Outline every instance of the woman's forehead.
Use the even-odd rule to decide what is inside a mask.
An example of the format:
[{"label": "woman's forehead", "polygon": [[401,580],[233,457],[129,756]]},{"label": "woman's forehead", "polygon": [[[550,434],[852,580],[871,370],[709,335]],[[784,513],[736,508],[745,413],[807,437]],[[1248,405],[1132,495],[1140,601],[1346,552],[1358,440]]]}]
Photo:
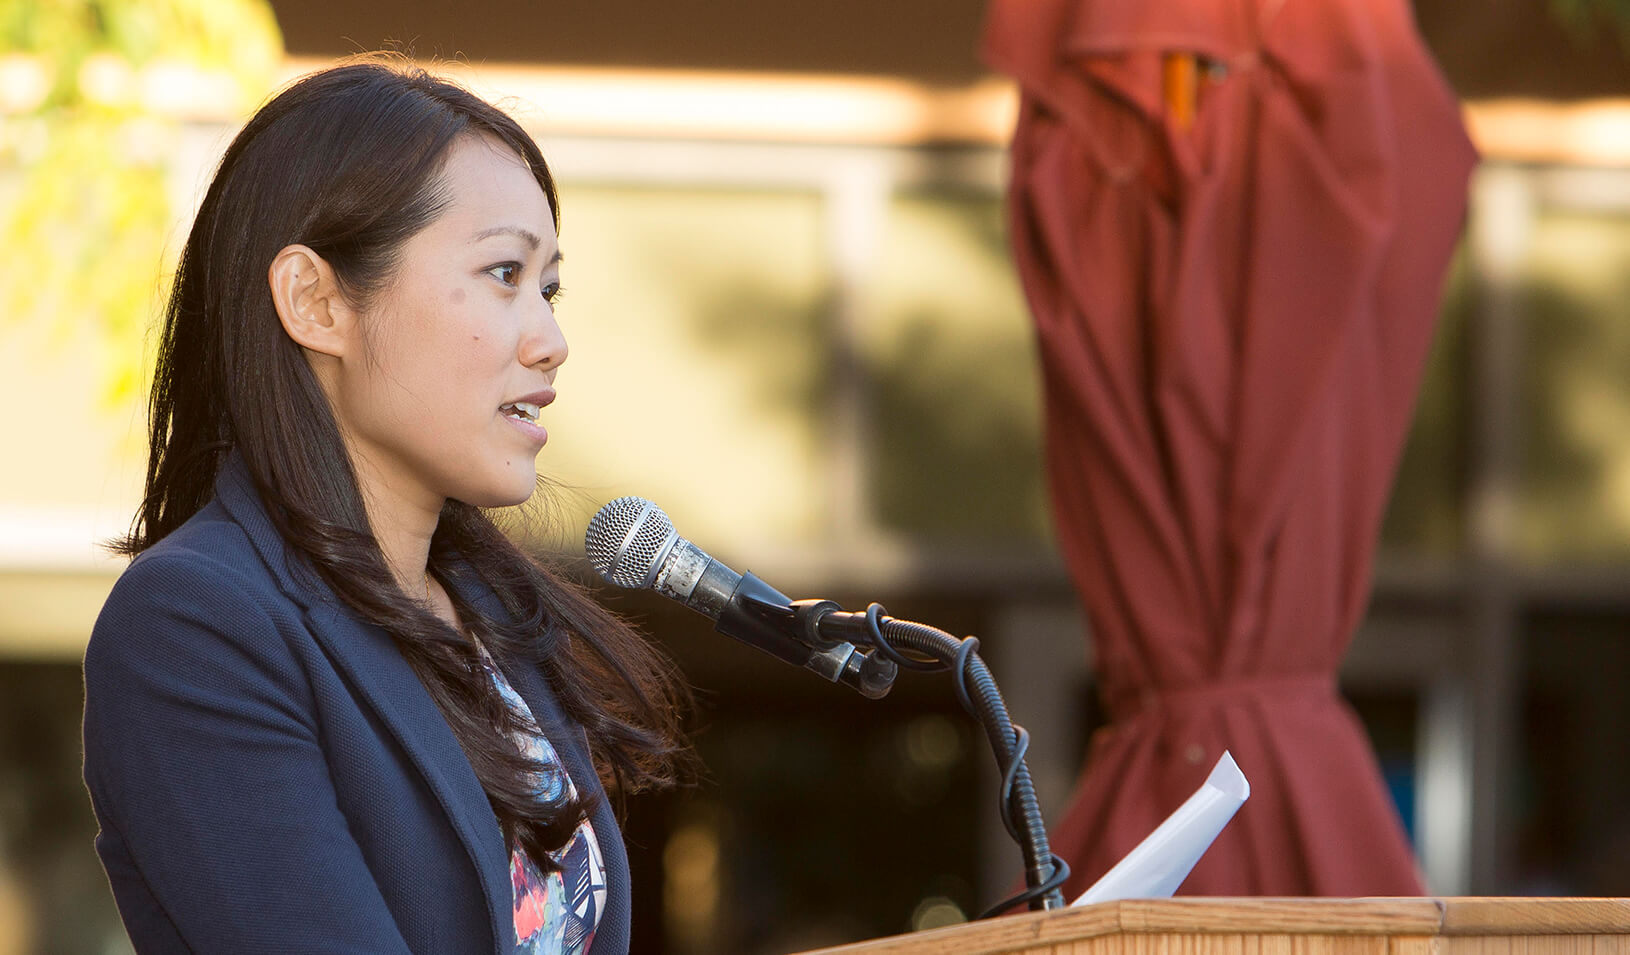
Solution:
[{"label": "woman's forehead", "polygon": [[468,229],[471,235],[505,228],[539,237],[545,245],[552,245],[554,237],[553,215],[546,196],[525,160],[506,145],[484,136],[463,136],[454,143],[441,173],[449,201],[441,217],[448,225]]}]

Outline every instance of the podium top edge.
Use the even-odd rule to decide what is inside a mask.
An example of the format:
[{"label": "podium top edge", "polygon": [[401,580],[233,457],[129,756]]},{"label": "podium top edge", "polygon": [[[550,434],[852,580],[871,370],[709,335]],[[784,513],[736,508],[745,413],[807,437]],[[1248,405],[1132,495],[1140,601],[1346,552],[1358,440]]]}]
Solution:
[{"label": "podium top edge", "polygon": [[1630,935],[1630,898],[1481,897],[1442,899],[1445,909],[1442,935],[1512,935],[1601,934]]},{"label": "podium top edge", "polygon": [[1351,935],[1438,935],[1444,922],[1445,903],[1431,898],[1362,898],[1358,899],[1186,897],[1156,900],[1129,900],[1082,907],[1082,912],[1102,908],[1112,912],[1113,931],[1131,934],[1175,933],[1210,934],[1232,934],[1245,933]]},{"label": "podium top edge", "polygon": [[804,955],[1001,955],[1055,951],[1054,946],[1110,936],[1196,936],[1219,935],[1432,937],[1437,936],[1485,936],[1630,935],[1630,898],[1338,898],[1182,897],[1157,900],[1124,900],[1045,912],[1034,912],[819,950]]},{"label": "podium top edge", "polygon": [[1116,930],[1133,934],[1178,932],[1197,933],[1271,932],[1380,935],[1519,935],[1630,934],[1630,898],[1495,897],[1399,898],[1229,898],[1191,897],[1162,900],[1129,900],[1105,905],[1113,908]]}]

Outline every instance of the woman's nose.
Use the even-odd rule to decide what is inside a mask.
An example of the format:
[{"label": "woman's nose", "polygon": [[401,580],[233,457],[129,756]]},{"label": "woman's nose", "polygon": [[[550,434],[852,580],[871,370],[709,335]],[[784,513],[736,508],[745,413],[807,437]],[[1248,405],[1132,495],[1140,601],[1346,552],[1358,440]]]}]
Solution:
[{"label": "woman's nose", "polygon": [[541,318],[535,322],[521,342],[519,359],[523,365],[554,369],[558,368],[567,358],[569,351],[563,332],[555,318],[553,306],[545,303],[542,310]]}]

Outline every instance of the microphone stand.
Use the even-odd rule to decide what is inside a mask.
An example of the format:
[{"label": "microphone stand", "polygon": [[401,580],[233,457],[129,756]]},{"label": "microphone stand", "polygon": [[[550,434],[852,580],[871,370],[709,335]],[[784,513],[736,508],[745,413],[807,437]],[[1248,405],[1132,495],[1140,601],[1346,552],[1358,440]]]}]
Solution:
[{"label": "microphone stand", "polygon": [[805,667],[833,682],[843,682],[871,700],[887,695],[900,667],[924,671],[950,670],[958,700],[983,726],[1002,773],[1001,805],[1003,825],[1023,850],[1027,889],[983,912],[981,918],[996,915],[1023,901],[1033,910],[1063,908],[1062,886],[1070,873],[1067,864],[1051,852],[1025,759],[1029,733],[1012,722],[993,678],[977,652],[977,638],[958,639],[932,626],[888,617],[880,604],[872,603],[864,613],[848,613],[831,600],[793,601],[751,573],[737,574],[678,536],[666,514],[648,500],[625,496],[605,505],[592,519],[585,536],[585,550],[603,578],[621,587],[650,587],[715,620],[715,629],[794,665]]},{"label": "microphone stand", "polygon": [[[1006,832],[1019,844],[1025,863],[1026,889],[988,909],[979,918],[995,916],[1024,901],[1033,910],[1064,908],[1062,886],[1071,871],[1065,862],[1051,852],[1025,757],[1030,734],[1010,720],[1006,705],[986,664],[977,653],[979,642],[974,636],[962,640],[929,625],[888,617],[880,604],[872,603],[864,613],[847,612],[831,600],[805,600],[782,604],[773,590],[764,596],[738,592],[735,599],[765,617],[785,619],[789,612],[803,643],[817,650],[830,647],[867,646],[873,649],[864,658],[886,667],[886,662],[917,671],[950,671],[959,704],[982,724],[1002,774],[1001,813]],[[892,683],[894,667],[887,667],[886,679],[880,679],[881,692],[865,694],[878,699]]]}]

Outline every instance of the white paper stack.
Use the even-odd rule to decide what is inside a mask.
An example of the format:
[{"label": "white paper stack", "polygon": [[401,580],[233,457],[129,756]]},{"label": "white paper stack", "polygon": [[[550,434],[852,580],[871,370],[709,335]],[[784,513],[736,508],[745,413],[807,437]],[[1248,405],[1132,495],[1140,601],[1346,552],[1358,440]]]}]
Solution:
[{"label": "white paper stack", "polygon": [[1211,773],[1198,790],[1138,845],[1071,905],[1082,905],[1125,899],[1170,898],[1250,794],[1249,782],[1226,750]]}]

